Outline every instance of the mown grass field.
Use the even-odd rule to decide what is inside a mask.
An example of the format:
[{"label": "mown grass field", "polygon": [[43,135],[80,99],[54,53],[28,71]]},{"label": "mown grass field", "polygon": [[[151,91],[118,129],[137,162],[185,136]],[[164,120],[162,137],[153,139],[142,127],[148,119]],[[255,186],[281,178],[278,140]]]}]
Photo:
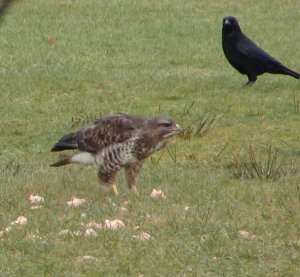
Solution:
[{"label": "mown grass field", "polygon": [[[300,252],[300,82],[290,77],[264,74],[251,88],[242,88],[247,78],[237,73],[226,61],[221,48],[221,25],[223,17],[230,14],[238,17],[244,31],[261,46],[291,68],[300,72],[300,4],[299,0],[253,1],[129,1],[30,0],[15,2],[0,23],[0,223],[1,231],[20,215],[28,217],[28,225],[15,227],[0,238],[0,276],[288,276],[300,276]],[[72,166],[57,169],[49,168],[49,164],[57,159],[57,155],[50,153],[51,146],[63,135],[74,130],[95,117],[120,111],[147,116],[163,115],[173,118],[184,128],[190,127],[183,137],[178,137],[164,154],[158,153],[146,162],[138,184],[140,196],[133,198],[125,188],[123,174],[118,180],[120,196],[104,200],[98,182],[95,168]],[[63,229],[85,232],[85,224],[92,220],[118,219],[124,221],[125,227],[114,231],[97,230],[98,237],[58,235]],[[204,136],[196,136],[195,131],[204,118],[218,116],[213,123],[214,128]],[[32,210],[27,198],[30,193],[44,196],[43,209]],[[84,206],[69,208],[66,203],[73,195],[88,200]],[[150,199],[149,194],[153,188],[163,189],[167,199]],[[152,236],[149,241],[135,240],[132,236],[137,233],[136,227]],[[257,235],[253,240],[244,239],[238,234],[241,229]],[[77,258],[86,255],[94,256],[95,260],[81,261]],[[118,209],[128,200],[125,212]]]}]

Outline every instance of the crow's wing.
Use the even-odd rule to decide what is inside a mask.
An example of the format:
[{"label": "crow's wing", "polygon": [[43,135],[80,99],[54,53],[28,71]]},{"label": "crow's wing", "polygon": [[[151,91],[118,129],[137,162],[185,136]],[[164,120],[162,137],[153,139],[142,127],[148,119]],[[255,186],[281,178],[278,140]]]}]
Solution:
[{"label": "crow's wing", "polygon": [[277,66],[282,64],[274,58],[255,44],[254,42],[245,36],[244,35],[237,43],[237,47],[238,51],[242,54],[246,62],[248,63],[256,69],[262,68],[265,71],[271,70],[274,66]]}]

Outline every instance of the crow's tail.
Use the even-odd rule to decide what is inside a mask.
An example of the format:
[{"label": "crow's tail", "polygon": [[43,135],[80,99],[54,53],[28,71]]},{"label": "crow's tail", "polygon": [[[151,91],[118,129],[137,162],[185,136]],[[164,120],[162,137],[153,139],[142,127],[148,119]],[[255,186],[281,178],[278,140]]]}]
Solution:
[{"label": "crow's tail", "polygon": [[300,74],[288,68],[283,66],[281,71],[280,73],[282,74],[291,76],[297,79],[300,79]]}]

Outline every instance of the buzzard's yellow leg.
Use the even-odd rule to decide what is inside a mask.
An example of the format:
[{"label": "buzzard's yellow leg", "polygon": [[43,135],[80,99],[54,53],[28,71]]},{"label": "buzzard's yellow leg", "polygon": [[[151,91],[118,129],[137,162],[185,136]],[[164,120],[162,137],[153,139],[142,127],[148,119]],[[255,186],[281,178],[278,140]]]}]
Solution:
[{"label": "buzzard's yellow leg", "polygon": [[111,193],[112,193],[113,196],[118,196],[119,193],[118,192],[116,184],[105,183],[101,182],[101,189],[106,193],[104,194]]},{"label": "buzzard's yellow leg", "polygon": [[119,193],[118,192],[116,185],[115,184],[111,186],[111,189],[114,196],[118,196]]},{"label": "buzzard's yellow leg", "polygon": [[139,195],[138,191],[136,187],[138,175],[142,165],[142,161],[137,163],[125,166],[125,173],[128,187],[130,188],[133,194],[137,196]]},{"label": "buzzard's yellow leg", "polygon": [[104,172],[99,169],[98,173],[98,177],[100,180],[101,187],[106,191],[110,191],[113,195],[113,196],[117,196],[118,195],[118,191],[115,183],[116,177],[116,172]]}]

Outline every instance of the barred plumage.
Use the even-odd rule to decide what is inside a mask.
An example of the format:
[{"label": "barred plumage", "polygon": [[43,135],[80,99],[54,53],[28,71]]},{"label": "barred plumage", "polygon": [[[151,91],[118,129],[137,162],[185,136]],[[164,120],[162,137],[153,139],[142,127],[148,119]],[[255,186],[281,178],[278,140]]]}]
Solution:
[{"label": "barred plumage", "polygon": [[80,152],[73,153],[71,156],[62,158],[51,166],[55,167],[73,163],[77,163],[91,165],[95,165],[99,167],[98,174],[101,184],[112,189],[113,193],[117,194],[115,182],[116,176],[119,170],[125,168],[126,177],[129,188],[136,192],[136,183],[139,172],[145,159],[153,153],[165,147],[169,138],[179,134],[181,130],[178,124],[172,120],[160,117],[147,119],[142,117],[118,113],[114,115],[101,117],[93,122],[74,133],[64,136],[55,144],[51,150],[52,152],[74,149],[78,149]]}]

